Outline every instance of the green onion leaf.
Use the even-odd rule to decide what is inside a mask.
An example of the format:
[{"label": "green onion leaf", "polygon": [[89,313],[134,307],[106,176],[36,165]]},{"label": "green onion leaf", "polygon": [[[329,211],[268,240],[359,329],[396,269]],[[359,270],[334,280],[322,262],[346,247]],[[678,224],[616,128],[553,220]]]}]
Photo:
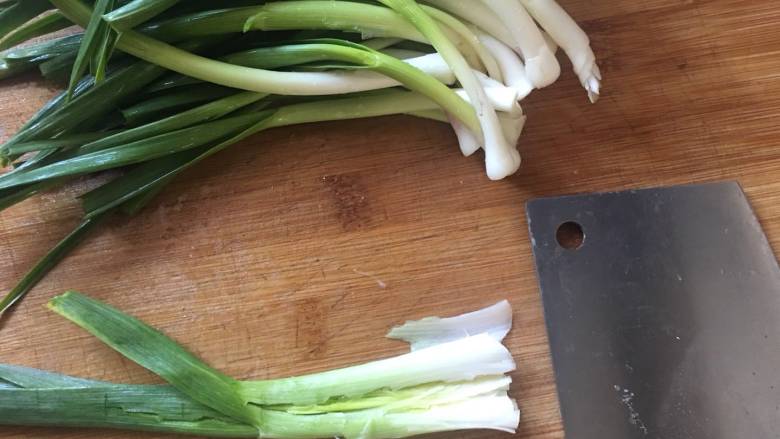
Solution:
[{"label": "green onion leaf", "polygon": [[252,408],[246,405],[236,392],[237,382],[205,364],[191,353],[162,333],[140,321],[108,305],[71,291],[49,301],[49,308],[86,330],[129,359],[157,374],[175,387],[195,400],[235,419],[249,421],[254,419]]},{"label": "green onion leaf", "polygon": [[120,30],[130,29],[144,23],[177,4],[181,0],[133,0],[124,6],[113,11],[105,15],[104,18],[113,27]]},{"label": "green onion leaf", "polygon": [[86,144],[91,143],[118,133],[118,131],[111,131],[107,132],[95,132],[71,135],[49,140],[45,140],[25,142],[10,145],[7,149],[9,155],[20,155],[31,152],[38,151],[57,149],[69,148]]},{"label": "green onion leaf", "polygon": [[84,37],[71,73],[70,82],[68,89],[68,99],[71,99],[76,83],[83,76],[87,69],[92,58],[107,37],[106,31],[109,26],[102,19],[102,15],[110,9],[114,0],[97,0],[89,22],[86,27]]},{"label": "green onion leaf", "polygon": [[9,6],[0,11],[0,38],[3,38],[29,21],[46,11],[52,9],[52,6],[48,0],[17,0],[13,2],[8,2]]},{"label": "green onion leaf", "polygon": [[100,151],[58,161],[42,167],[24,172],[7,174],[0,177],[0,189],[71,175],[75,175],[104,170],[133,164],[195,148],[244,129],[266,118],[268,113],[258,113],[234,117],[179,130]]},{"label": "green onion leaf", "polygon": [[0,425],[58,426],[116,428],[217,437],[249,438],[257,436],[257,428],[235,421],[191,399],[170,386],[158,385],[126,385],[79,378],[17,366],[0,365]]},{"label": "green onion leaf", "polygon": [[32,20],[5,36],[0,42],[0,51],[11,48],[19,44],[34,38],[64,29],[73,24],[59,12],[55,12],[37,18]]},{"label": "green onion leaf", "polygon": [[173,111],[185,109],[194,104],[198,104],[206,102],[211,102],[218,99],[235,94],[238,90],[210,84],[199,84],[194,86],[181,89],[165,94],[161,96],[149,99],[122,110],[122,114],[124,118],[129,126],[136,126],[154,119],[159,119],[160,115],[165,115]]}]

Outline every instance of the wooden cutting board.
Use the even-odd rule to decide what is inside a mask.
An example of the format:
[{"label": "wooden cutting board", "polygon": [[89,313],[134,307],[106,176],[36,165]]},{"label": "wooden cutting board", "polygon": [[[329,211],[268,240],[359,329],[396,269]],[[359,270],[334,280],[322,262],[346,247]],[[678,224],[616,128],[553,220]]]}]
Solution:
[{"label": "wooden cutting board", "polygon": [[[0,362],[31,366],[91,378],[138,383],[157,382],[155,378],[42,306],[51,296],[73,288],[111,303],[165,331],[218,368],[238,378],[267,378],[318,371],[401,353],[405,346],[382,338],[388,328],[409,318],[460,313],[508,298],[515,309],[515,327],[506,341],[518,363],[512,391],[525,414],[517,438],[559,438],[563,437],[523,206],[531,197],[736,178],[745,188],[776,252],[780,247],[780,10],[776,1],[676,0],[566,0],[562,3],[590,34],[605,77],[603,98],[592,106],[569,69],[557,84],[533,94],[523,105],[529,119],[519,147],[526,162],[517,176],[497,183],[486,180],[480,157],[462,158],[448,126],[404,117],[292,127],[260,134],[207,161],[175,182],[158,201],[136,218],[112,220],[41,283],[0,328]],[[94,183],[82,183],[26,202],[0,214],[0,289],[9,289],[26,269],[77,222],[79,208],[72,198]],[[5,139],[55,91],[32,77],[0,84],[0,126]],[[107,431],[63,431],[33,428],[3,428],[0,436],[14,438],[150,438],[156,435]],[[449,437],[502,438],[506,433],[477,432]]]}]

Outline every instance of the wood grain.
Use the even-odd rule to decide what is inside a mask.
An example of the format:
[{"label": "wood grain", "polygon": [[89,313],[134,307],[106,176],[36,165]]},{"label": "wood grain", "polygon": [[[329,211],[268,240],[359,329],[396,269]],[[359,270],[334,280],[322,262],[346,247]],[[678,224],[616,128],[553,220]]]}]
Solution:
[{"label": "wood grain", "polygon": [[[461,158],[450,130],[441,124],[402,117],[303,126],[262,133],[201,165],[176,182],[155,204],[133,220],[115,219],[57,268],[7,319],[0,333],[0,362],[20,364],[92,378],[140,383],[158,381],[151,375],[42,307],[46,300],[66,289],[76,289],[111,303],[164,330],[218,368],[238,378],[266,378],[321,370],[401,353],[404,346],[382,338],[388,328],[408,318],[464,312],[508,297],[515,309],[515,325],[507,342],[519,365],[512,391],[525,414],[517,438],[548,439],[563,437],[523,205],[532,197],[730,179],[737,179],[746,190],[775,250],[780,246],[780,9],[774,1],[681,0],[623,1],[567,0],[562,2],[590,34],[606,80],[602,101],[591,106],[573,75],[567,71],[558,83],[531,96],[523,105],[530,119],[519,147],[526,161],[519,175],[499,183],[487,181],[479,158]],[[9,288],[40,255],[77,222],[79,211],[72,198],[91,183],[82,182],[0,213],[0,288]],[[0,87],[0,128],[9,136],[54,90],[27,78]],[[61,431],[33,428],[3,428],[3,438],[149,438],[155,435],[102,431]],[[499,438],[506,434],[475,432],[456,437]]]}]

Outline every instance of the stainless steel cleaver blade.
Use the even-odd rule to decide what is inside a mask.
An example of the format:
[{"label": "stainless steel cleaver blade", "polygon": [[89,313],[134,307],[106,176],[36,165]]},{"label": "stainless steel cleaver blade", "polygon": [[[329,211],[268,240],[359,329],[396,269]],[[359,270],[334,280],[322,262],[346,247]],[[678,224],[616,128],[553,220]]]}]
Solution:
[{"label": "stainless steel cleaver blade", "polygon": [[527,213],[565,430],[568,439],[751,439],[780,438],[780,268],[743,192],[737,183],[710,184],[540,199],[528,202]]}]

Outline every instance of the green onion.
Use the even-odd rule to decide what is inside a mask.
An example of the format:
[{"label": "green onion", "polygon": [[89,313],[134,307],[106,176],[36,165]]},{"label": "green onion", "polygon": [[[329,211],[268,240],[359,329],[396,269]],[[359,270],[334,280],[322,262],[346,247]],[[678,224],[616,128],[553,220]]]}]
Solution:
[{"label": "green onion", "polygon": [[[227,437],[293,438],[342,437],[400,438],[423,433],[483,428],[514,432],[519,420],[519,410],[507,394],[511,379],[500,374],[483,376],[480,372],[509,371],[515,365],[499,340],[483,334],[434,346],[409,354],[334,371],[293,378],[260,382],[237,381],[214,370],[157,330],[105,304],[74,292],[69,292],[50,301],[50,308],[88,331],[122,354],[157,373],[174,385],[130,385],[83,379],[18,366],[0,365],[0,425],[103,427]],[[326,391],[333,376],[351,374],[359,381],[373,381],[367,388],[384,387],[355,397],[328,398],[325,402],[305,405],[283,404],[259,406],[246,402],[259,396],[245,397],[244,392],[265,382],[268,388],[288,387],[294,382],[299,391],[291,400],[321,400],[303,396]],[[474,329],[474,315],[481,315],[482,327],[490,331],[489,309],[441,320],[450,325],[464,321],[464,329]],[[405,383],[428,379],[432,382],[404,387],[399,381],[383,387],[388,380],[400,376]],[[356,390],[355,383],[346,379],[338,391]],[[460,376],[459,369],[471,377],[465,381],[451,381],[446,378]],[[386,369],[400,363],[406,364],[409,368]],[[285,392],[271,399],[286,400]],[[221,410],[237,411],[232,417]],[[449,361],[454,356],[456,365]]]},{"label": "green onion", "polygon": [[598,99],[600,86],[601,74],[596,62],[596,58],[590,46],[589,39],[585,33],[560,5],[550,0],[521,0],[523,5],[533,17],[548,33],[559,46],[566,52],[572,63],[574,70],[588,94],[590,101],[594,102]]},{"label": "green onion", "polygon": [[80,326],[128,358],[142,365],[163,378],[175,387],[195,400],[235,419],[250,421],[254,418],[254,409],[246,405],[240,398],[236,391],[236,383],[232,378],[220,373],[206,365],[189,352],[157,330],[113,308],[82,295],[72,292],[52,299],[49,308]]},{"label": "green onion", "polygon": [[[96,47],[90,60],[90,72],[95,78],[96,82],[101,82],[105,77],[109,59],[113,53],[114,48],[116,43],[117,35],[110,26],[101,23],[96,40]],[[110,10],[114,8],[115,0],[111,0],[106,10]]]},{"label": "green onion", "polygon": [[[554,53],[560,43],[593,101],[598,96],[600,75],[585,34],[553,0],[486,0],[467,5],[451,0],[429,0],[430,7],[412,0],[349,1],[333,0],[261,1],[255,0],[87,0],[0,0],[0,47],[14,47],[0,54],[0,79],[37,68],[45,78],[66,83],[66,92],[54,98],[0,148],[0,165],[12,167],[0,176],[0,210],[41,192],[67,183],[74,178],[116,168],[113,180],[81,196],[85,223],[117,210],[132,215],[154,200],[176,177],[203,160],[262,130],[304,123],[403,114],[451,123],[464,156],[484,148],[486,175],[495,181],[516,172],[521,160],[515,147],[527,119],[518,101],[556,77]],[[387,416],[346,416],[339,410],[371,410],[393,398],[406,401],[407,395],[394,388],[389,395],[370,392],[341,400],[270,404],[254,392],[242,399],[258,399],[265,420],[276,417],[260,434],[302,435],[360,435],[357,429],[384,423],[383,434],[398,434]],[[21,47],[15,45],[65,26],[67,20],[84,28],[85,33]],[[41,276],[24,278],[21,288],[28,291]]]},{"label": "green onion", "polygon": [[[422,349],[400,356],[331,371],[289,378],[261,381],[238,381],[210,367],[162,333],[119,310],[75,292],[69,292],[48,303],[51,309],[86,330],[123,355],[160,376],[188,397],[222,414],[255,427],[259,437],[289,438],[346,437],[364,437],[369,430],[372,438],[393,438],[425,433],[473,428],[490,428],[512,432],[520,419],[516,404],[506,394],[510,380],[502,375],[515,368],[510,354],[499,341],[486,334],[472,336]],[[155,396],[149,395],[147,403],[154,406]]]}]

